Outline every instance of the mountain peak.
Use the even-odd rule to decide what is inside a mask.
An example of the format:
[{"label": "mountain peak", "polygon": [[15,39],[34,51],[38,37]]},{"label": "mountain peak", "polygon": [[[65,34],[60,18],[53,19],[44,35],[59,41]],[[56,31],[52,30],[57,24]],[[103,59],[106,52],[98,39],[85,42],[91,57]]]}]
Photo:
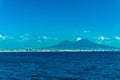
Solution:
[{"label": "mountain peak", "polygon": [[115,49],[119,49],[117,48],[116,48],[104,45],[100,44],[97,44],[93,42],[88,40],[89,39],[78,39],[78,40],[74,42],[67,40],[64,41],[58,44],[52,46],[47,49],[61,50],[63,49],[70,50],[110,50],[113,49],[111,50]]},{"label": "mountain peak", "polygon": [[78,41],[83,40],[81,39],[83,38],[79,37],[75,40]]}]

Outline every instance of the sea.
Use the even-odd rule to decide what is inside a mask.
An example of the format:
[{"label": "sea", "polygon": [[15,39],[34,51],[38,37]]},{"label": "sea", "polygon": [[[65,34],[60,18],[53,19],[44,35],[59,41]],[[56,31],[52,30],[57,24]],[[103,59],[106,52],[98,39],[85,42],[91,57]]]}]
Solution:
[{"label": "sea", "polygon": [[5,52],[7,53],[0,53],[0,80],[120,80],[120,53],[118,52],[18,52],[14,53],[10,52]]}]

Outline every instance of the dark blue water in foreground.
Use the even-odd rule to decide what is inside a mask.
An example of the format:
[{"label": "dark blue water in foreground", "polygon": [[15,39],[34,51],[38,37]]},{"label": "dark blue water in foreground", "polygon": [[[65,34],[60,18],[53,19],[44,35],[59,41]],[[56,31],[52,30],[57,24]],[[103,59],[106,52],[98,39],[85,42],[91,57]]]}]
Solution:
[{"label": "dark blue water in foreground", "polygon": [[115,52],[113,53],[109,53],[105,52],[107,53],[0,53],[0,80],[120,80],[120,53]]}]

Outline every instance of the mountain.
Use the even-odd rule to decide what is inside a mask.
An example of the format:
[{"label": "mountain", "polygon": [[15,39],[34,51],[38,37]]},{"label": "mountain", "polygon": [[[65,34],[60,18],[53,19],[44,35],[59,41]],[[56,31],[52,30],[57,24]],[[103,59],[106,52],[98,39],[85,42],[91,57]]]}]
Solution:
[{"label": "mountain", "polygon": [[119,49],[114,47],[113,47],[100,44],[97,44],[93,42],[86,39],[82,39],[75,42],[71,42],[73,41],[66,40],[58,44],[48,47],[47,49],[58,50],[114,50]]}]

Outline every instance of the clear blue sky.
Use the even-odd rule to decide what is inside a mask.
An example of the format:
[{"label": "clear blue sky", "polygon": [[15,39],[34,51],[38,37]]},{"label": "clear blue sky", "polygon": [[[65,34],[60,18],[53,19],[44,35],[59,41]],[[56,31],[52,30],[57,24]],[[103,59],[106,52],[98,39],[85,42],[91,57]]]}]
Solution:
[{"label": "clear blue sky", "polygon": [[49,46],[53,44],[55,44],[64,40],[70,40],[75,41],[78,37],[86,38],[94,42],[113,46],[120,47],[120,0],[0,0],[0,49],[20,49],[30,47],[35,48],[39,48]]}]

